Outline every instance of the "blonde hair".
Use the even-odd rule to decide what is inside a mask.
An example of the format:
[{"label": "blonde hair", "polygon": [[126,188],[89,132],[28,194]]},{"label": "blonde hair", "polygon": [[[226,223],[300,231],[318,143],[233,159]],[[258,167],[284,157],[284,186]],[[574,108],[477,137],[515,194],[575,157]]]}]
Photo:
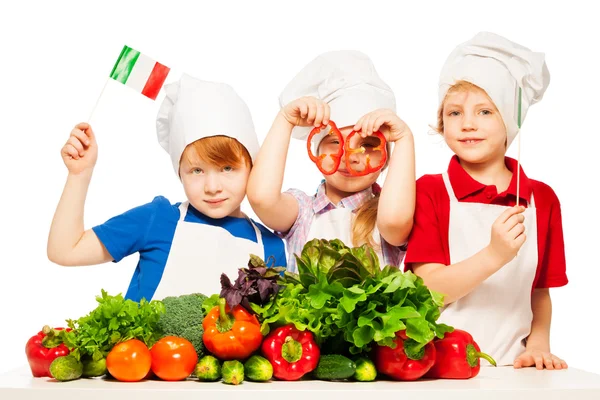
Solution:
[{"label": "blonde hair", "polygon": [[187,145],[182,155],[191,165],[198,160],[206,162],[221,168],[226,166],[239,167],[245,164],[249,168],[253,167],[251,157],[246,148],[237,140],[227,136],[214,136],[197,140]]},{"label": "blonde hair", "polygon": [[379,198],[379,186],[375,183],[374,185],[377,189],[374,188],[374,197],[367,201],[356,210],[356,216],[354,219],[352,226],[352,243],[354,247],[359,246],[365,243],[377,250],[381,247],[377,244],[376,244],[373,238],[373,232],[375,229],[377,217]]},{"label": "blonde hair", "polygon": [[455,83],[454,85],[449,88],[438,110],[437,117],[437,126],[431,127],[438,133],[442,135],[444,131],[443,114],[444,105],[449,95],[453,93],[464,92],[475,92],[479,91],[486,95],[490,101],[494,106],[496,108],[495,104],[484,89],[468,81],[460,80]]}]

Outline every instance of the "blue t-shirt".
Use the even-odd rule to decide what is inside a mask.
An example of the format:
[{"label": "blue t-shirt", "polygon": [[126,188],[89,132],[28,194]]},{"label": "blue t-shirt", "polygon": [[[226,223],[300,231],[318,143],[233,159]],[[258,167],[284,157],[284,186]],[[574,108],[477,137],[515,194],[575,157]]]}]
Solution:
[{"label": "blue t-shirt", "polygon": [[[152,202],[132,209],[118,216],[112,218],[100,225],[93,227],[94,232],[116,262],[133,253],[139,253],[139,260],[125,297],[139,302],[142,298],[151,299],[160,282],[168,257],[177,224],[180,218],[179,203],[172,204],[165,197],[157,196]],[[184,221],[210,225],[227,230],[233,236],[250,240],[257,242],[256,233],[251,223],[245,218],[227,217],[220,219],[213,219],[199,212],[190,203]],[[261,232],[264,250],[264,260],[269,263],[269,258],[274,257],[274,266],[286,266],[285,247],[283,241],[261,224],[254,222]]]}]

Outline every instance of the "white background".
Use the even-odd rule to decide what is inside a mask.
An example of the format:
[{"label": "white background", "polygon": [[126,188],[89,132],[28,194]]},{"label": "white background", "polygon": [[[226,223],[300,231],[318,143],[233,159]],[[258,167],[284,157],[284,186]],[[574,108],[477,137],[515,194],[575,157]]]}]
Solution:
[{"label": "white background", "polygon": [[[45,324],[61,326],[66,318],[78,318],[95,307],[95,297],[103,288],[114,294],[125,291],[138,259],[134,255],[117,264],[75,268],[58,267],[46,259],[46,243],[49,226],[67,174],[59,153],[73,125],[88,119],[124,43],[173,68],[167,82],[177,79],[183,71],[202,79],[229,82],[249,105],[261,142],[278,110],[277,97],[284,85],[308,62],[322,52],[339,49],[357,49],[370,55],[382,77],[395,90],[399,115],[411,126],[416,138],[417,177],[425,173],[441,173],[452,156],[440,137],[432,134],[427,124],[435,122],[438,74],[449,51],[481,30],[496,32],[537,51],[545,51],[552,81],[542,102],[531,107],[523,127],[522,160],[527,175],[550,185],[561,199],[569,285],[551,291],[554,305],[551,341],[553,351],[574,367],[600,373],[597,341],[599,261],[598,174],[600,170],[599,135],[599,25],[595,14],[581,2],[453,2],[413,4],[370,0],[362,2],[217,2],[190,6],[183,2],[70,2],[11,2],[0,9],[1,80],[0,239],[2,277],[0,281],[0,346],[0,372],[26,364],[24,345]],[[160,194],[175,202],[184,198],[166,152],[157,144],[154,121],[163,92],[155,103],[118,83],[109,81],[92,120],[101,150],[88,196],[85,223],[87,229]],[[321,178],[306,156],[303,143],[293,142],[283,188],[293,186],[312,192]],[[507,153],[516,156],[516,144]],[[245,211],[254,216],[246,202]]]}]

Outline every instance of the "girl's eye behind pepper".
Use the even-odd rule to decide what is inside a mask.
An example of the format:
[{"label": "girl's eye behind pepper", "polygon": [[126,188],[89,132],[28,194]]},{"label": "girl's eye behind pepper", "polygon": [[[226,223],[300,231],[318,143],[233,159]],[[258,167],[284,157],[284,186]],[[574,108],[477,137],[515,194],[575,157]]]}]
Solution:
[{"label": "girl's eye behind pepper", "polygon": [[[315,163],[323,175],[331,175],[337,171],[343,155],[344,150],[342,145],[343,141],[343,136],[333,121],[329,121],[328,128],[314,128],[307,139],[307,149],[310,159]],[[315,137],[323,132],[328,134],[319,144],[317,149],[319,149],[317,154],[313,154],[313,139],[317,139]],[[332,142],[338,141],[337,145]]]},{"label": "girl's eye behind pepper", "polygon": [[[384,135],[379,132],[372,133],[373,135],[363,139],[355,132],[351,132],[345,139],[333,121],[329,121],[328,127],[324,128],[317,127],[312,130],[307,139],[307,151],[311,160],[315,163],[323,175],[331,175],[337,171],[343,158],[346,165],[346,169],[354,176],[362,176],[379,171],[385,164],[387,160],[387,154],[386,141]],[[351,158],[355,155],[361,158],[358,169],[353,168]],[[323,138],[317,146],[312,140],[318,140],[319,136]],[[319,148],[316,155],[312,152],[315,147]],[[325,137],[321,136],[324,132]]]},{"label": "girl's eye behind pepper", "polygon": [[[345,161],[347,168],[351,175],[356,176],[364,176],[378,171],[383,168],[387,160],[387,154],[386,141],[384,135],[377,131],[371,136],[360,141],[355,140],[359,137],[356,132],[352,132],[347,136],[344,147],[345,157]],[[352,157],[356,157],[357,154],[361,162],[357,164],[352,163]],[[351,145],[355,142],[357,147]]]}]

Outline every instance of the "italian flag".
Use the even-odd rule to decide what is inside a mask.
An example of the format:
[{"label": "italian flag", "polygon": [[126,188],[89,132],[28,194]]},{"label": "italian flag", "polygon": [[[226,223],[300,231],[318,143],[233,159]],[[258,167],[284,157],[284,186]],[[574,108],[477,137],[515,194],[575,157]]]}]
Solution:
[{"label": "italian flag", "polygon": [[130,87],[151,99],[155,100],[170,70],[170,68],[125,45],[111,72],[109,77]]}]

